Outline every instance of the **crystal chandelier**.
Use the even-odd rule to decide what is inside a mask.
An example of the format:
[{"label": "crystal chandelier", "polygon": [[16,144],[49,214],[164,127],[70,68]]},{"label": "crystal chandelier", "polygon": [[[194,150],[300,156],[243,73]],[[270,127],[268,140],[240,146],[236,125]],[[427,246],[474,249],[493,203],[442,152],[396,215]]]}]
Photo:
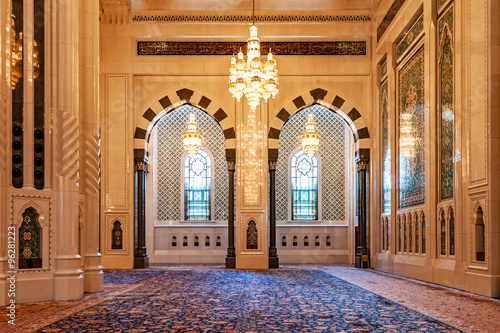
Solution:
[{"label": "crystal chandelier", "polygon": [[[236,59],[233,55],[231,59],[229,82],[229,92],[239,101],[244,94],[250,107],[254,112],[263,97],[267,101],[269,97],[275,97],[279,90],[278,75],[278,71],[276,63],[270,50],[267,60],[264,64],[261,62],[260,45],[260,40],[257,36],[257,29],[255,26],[255,14],[253,14],[253,24],[250,30],[250,36],[247,41],[247,58],[246,63],[241,48]],[[254,11],[255,9],[255,0],[254,2]]]},{"label": "crystal chandelier", "polygon": [[315,125],[312,113],[309,113],[307,118],[306,125],[306,131],[301,134],[302,140],[302,147],[306,154],[311,157],[315,154],[319,147],[320,133],[315,131]]},{"label": "crystal chandelier", "polygon": [[191,112],[187,124],[187,131],[182,133],[184,149],[187,151],[190,157],[194,157],[198,151],[201,146],[201,141],[202,135],[197,129],[197,124],[195,116],[193,112]]}]

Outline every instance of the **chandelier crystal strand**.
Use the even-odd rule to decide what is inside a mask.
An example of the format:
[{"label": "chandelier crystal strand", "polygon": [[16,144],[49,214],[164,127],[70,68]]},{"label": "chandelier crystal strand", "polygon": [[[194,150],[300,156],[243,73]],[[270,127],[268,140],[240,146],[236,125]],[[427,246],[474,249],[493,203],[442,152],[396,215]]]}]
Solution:
[{"label": "chandelier crystal strand", "polygon": [[320,133],[315,131],[315,125],[312,113],[309,113],[307,118],[306,125],[306,131],[301,134],[302,140],[302,148],[310,158],[315,154],[319,147]]},{"label": "chandelier crystal strand", "polygon": [[201,141],[202,135],[197,129],[197,125],[196,118],[193,112],[191,112],[187,125],[187,131],[182,132],[184,149],[187,151],[190,157],[194,157],[198,151],[201,146]]},{"label": "chandelier crystal strand", "polygon": [[229,92],[239,101],[244,94],[250,107],[254,112],[263,97],[266,101],[271,96],[274,98],[279,91],[278,72],[277,65],[270,50],[267,60],[263,65],[261,60],[260,47],[260,40],[257,36],[257,28],[253,25],[250,29],[250,36],[247,41],[247,58],[246,63],[241,48],[236,59],[233,55],[231,59],[229,82]]}]

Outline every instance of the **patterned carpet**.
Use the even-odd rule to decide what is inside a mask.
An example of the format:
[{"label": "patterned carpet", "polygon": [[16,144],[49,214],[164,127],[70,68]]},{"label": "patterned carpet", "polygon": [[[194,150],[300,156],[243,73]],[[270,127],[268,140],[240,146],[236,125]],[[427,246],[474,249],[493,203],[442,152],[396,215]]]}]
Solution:
[{"label": "patterned carpet", "polygon": [[176,270],[118,271],[105,273],[105,281],[107,288],[119,285],[135,283],[136,287],[92,305],[41,328],[36,332],[369,332],[461,332],[457,329],[319,270],[294,269],[261,271],[245,271],[213,269],[184,270],[180,268]]}]

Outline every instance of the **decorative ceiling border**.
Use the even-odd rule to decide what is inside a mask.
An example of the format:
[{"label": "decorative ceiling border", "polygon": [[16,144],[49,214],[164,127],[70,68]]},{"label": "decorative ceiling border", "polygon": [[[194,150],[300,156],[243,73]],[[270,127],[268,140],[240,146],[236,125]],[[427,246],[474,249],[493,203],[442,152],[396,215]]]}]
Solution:
[{"label": "decorative ceiling border", "polygon": [[[177,41],[136,39],[136,56],[184,56],[188,55],[195,56],[228,56],[236,54],[241,50],[246,49],[246,42],[240,41]],[[329,41],[277,41],[261,42],[261,49],[265,55],[270,48],[275,55],[304,56],[367,56],[367,40],[339,40],[333,41]]]},{"label": "decorative ceiling border", "polygon": [[[175,15],[153,14],[134,14],[131,19],[133,23],[167,22],[214,22],[218,23],[233,22],[243,22],[247,23],[252,22],[252,15]],[[341,15],[255,15],[255,22],[263,23],[264,22],[319,22],[371,22],[372,18],[371,15],[359,14],[361,15]]]},{"label": "decorative ceiling border", "polygon": [[386,14],[384,18],[380,24],[377,29],[377,42],[379,42],[385,32],[405,2],[407,0],[395,0]]}]

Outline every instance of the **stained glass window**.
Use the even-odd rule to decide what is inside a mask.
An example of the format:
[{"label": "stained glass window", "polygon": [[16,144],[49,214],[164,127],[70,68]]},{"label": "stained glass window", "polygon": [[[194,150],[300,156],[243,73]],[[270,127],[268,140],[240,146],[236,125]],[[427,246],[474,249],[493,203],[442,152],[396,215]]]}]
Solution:
[{"label": "stained glass window", "polygon": [[185,200],[185,220],[211,220],[211,215],[210,205],[211,199],[211,184],[212,166],[211,159],[205,151],[199,150],[197,154],[193,157],[186,155],[184,163]]},{"label": "stained glass window", "polygon": [[291,186],[292,208],[292,220],[318,220],[318,160],[316,156],[309,157],[303,150],[298,150],[293,156],[291,160],[290,171],[291,169]]}]

